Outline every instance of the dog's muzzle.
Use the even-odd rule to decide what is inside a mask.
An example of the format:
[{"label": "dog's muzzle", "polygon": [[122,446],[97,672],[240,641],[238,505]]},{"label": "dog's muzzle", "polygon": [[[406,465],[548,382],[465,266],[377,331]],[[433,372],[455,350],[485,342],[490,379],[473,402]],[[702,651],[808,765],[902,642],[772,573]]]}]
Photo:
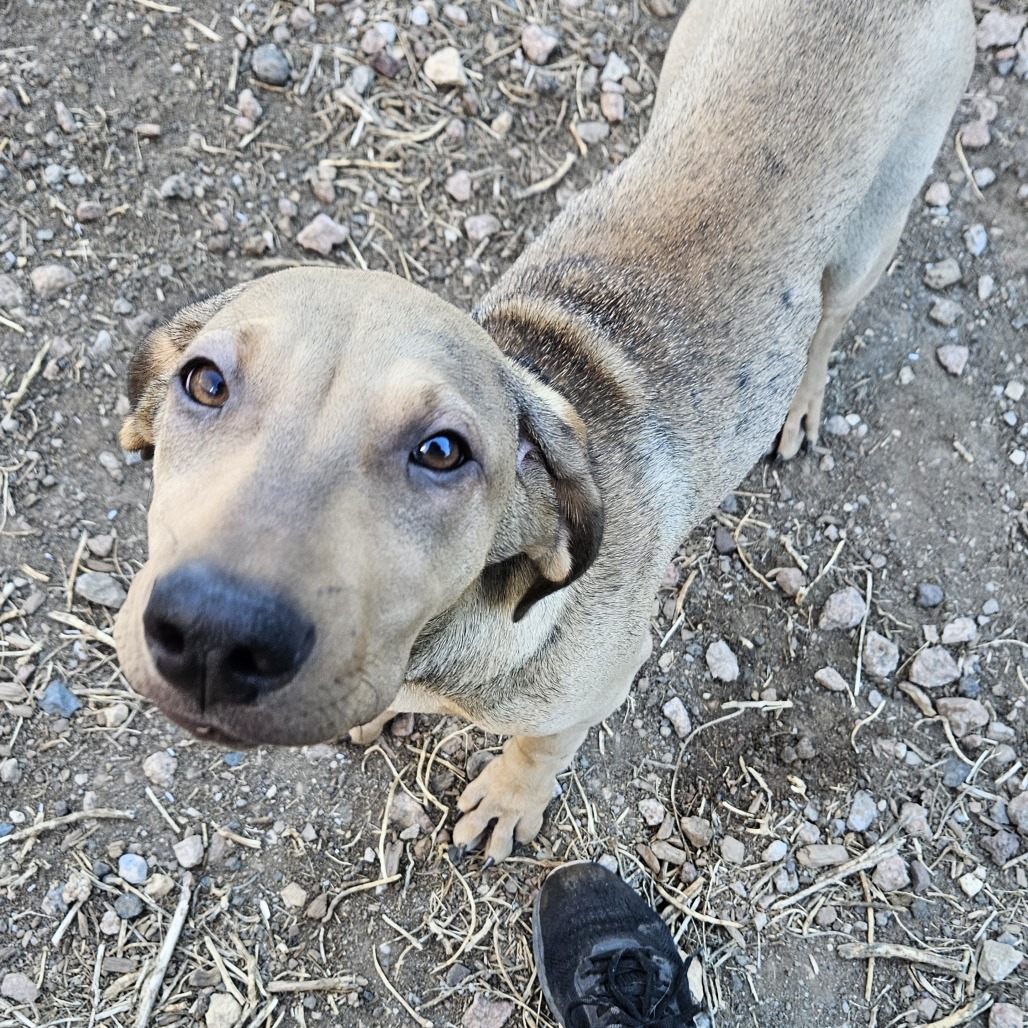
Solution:
[{"label": "dog's muzzle", "polygon": [[232,574],[206,561],[192,561],[157,579],[143,615],[145,639],[158,673],[171,685],[192,697],[203,710],[213,705],[246,705],[290,683],[310,653],[315,639],[315,627],[290,600],[269,587]]}]

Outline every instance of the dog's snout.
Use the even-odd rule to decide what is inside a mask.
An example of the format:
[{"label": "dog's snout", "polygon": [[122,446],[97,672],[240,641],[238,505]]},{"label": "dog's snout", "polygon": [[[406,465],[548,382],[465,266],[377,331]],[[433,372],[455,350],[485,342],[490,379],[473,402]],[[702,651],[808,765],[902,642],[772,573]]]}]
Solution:
[{"label": "dog's snout", "polygon": [[156,581],[143,617],[146,640],[158,672],[175,687],[193,696],[203,708],[215,704],[247,704],[286,685],[295,675],[311,651],[315,633],[313,625],[286,597],[268,587],[232,574],[208,562],[194,561],[180,567]]}]

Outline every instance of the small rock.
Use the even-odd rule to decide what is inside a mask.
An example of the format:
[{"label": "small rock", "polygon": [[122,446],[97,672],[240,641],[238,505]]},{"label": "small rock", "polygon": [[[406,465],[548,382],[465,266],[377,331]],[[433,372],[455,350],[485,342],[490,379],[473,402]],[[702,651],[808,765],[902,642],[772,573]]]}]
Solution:
[{"label": "small rock", "polygon": [[745,844],[740,840],[731,836],[726,836],[722,841],[720,847],[721,856],[727,863],[739,865],[745,862]]},{"label": "small rock", "polygon": [[117,897],[113,904],[115,912],[121,920],[130,920],[138,916],[143,911],[143,902],[138,896],[133,893],[126,893]]},{"label": "small rock", "polygon": [[8,785],[15,785],[21,780],[21,771],[18,758],[10,757],[0,761],[0,783]]},{"label": "small rock", "polygon": [[[251,90],[247,88],[240,91],[237,98],[236,107],[244,117],[249,118],[252,122],[256,122],[263,116],[263,108]],[[306,10],[303,8],[294,8],[294,12],[301,10]]]},{"label": "small rock", "polygon": [[997,176],[995,171],[992,168],[985,167],[976,169],[973,174],[973,178],[975,183],[980,189],[984,189],[995,183]]},{"label": "small rock", "polygon": [[788,852],[788,844],[782,840],[773,840],[763,851],[760,858],[767,863],[782,861],[786,856]]},{"label": "small rock", "polygon": [[969,356],[969,347],[959,344],[944,344],[936,349],[937,358],[940,364],[947,372],[955,377],[960,377],[965,369]]},{"label": "small rock", "polygon": [[941,697],[934,702],[938,713],[947,719],[955,736],[960,739],[975,729],[983,727],[989,723],[990,716],[988,711],[981,702],[976,699],[959,696],[957,697]]},{"label": "small rock", "polygon": [[878,816],[877,803],[871,794],[865,791],[859,791],[854,796],[846,823],[848,828],[855,832],[863,832],[867,830]]},{"label": "small rock", "polygon": [[681,829],[686,839],[693,848],[701,849],[707,847],[713,839],[714,831],[711,822],[706,818],[695,816],[688,816],[681,819]]},{"label": "small rock", "polygon": [[917,589],[916,601],[918,605],[924,608],[932,608],[942,603],[944,599],[944,593],[941,587],[933,583],[923,582],[918,584]]},{"label": "small rock", "polygon": [[846,436],[850,434],[852,427],[846,418],[840,414],[835,414],[826,421],[825,426],[825,432],[830,435],[838,437]]},{"label": "small rock", "polygon": [[375,74],[373,69],[366,65],[358,65],[350,72],[349,79],[349,83],[356,93],[361,96],[367,94],[374,82],[375,78]]},{"label": "small rock", "polygon": [[845,692],[848,686],[847,682],[837,670],[831,667],[825,667],[814,672],[814,679],[825,688],[831,691],[840,692]]},{"label": "small rock", "polygon": [[1028,20],[1028,15],[1013,14],[1000,10],[990,10],[981,18],[976,31],[976,44],[979,49],[1008,46],[1016,44]]},{"label": "small rock", "polygon": [[274,43],[267,43],[256,48],[253,52],[251,63],[252,72],[257,79],[267,84],[275,86],[283,86],[289,81],[291,70],[287,56]]},{"label": "small rock", "polygon": [[360,47],[364,54],[371,56],[380,52],[388,45],[388,41],[384,33],[376,26],[369,29],[363,36],[360,43]]},{"label": "small rock", "polygon": [[908,801],[903,803],[900,812],[899,822],[909,835],[927,841],[932,841],[932,832],[928,820],[927,808],[922,805]]},{"label": "small rock", "polygon": [[108,936],[114,936],[119,935],[122,929],[121,920],[116,911],[112,909],[108,909],[104,913],[101,919],[99,927],[101,933]]},{"label": "small rock", "polygon": [[946,787],[951,788],[957,788],[967,779],[970,769],[965,763],[955,756],[944,761],[943,766],[943,782]]},{"label": "small rock", "polygon": [[464,220],[465,233],[473,244],[477,244],[496,233],[502,227],[498,218],[491,214],[472,215]]},{"label": "small rock", "polygon": [[10,309],[21,306],[24,302],[24,292],[13,276],[6,274],[0,274],[0,308]]},{"label": "small rock", "polygon": [[931,184],[926,191],[924,197],[926,203],[931,206],[936,207],[944,207],[948,206],[951,200],[951,192],[947,183],[943,181],[938,181]]},{"label": "small rock", "polygon": [[1016,835],[1004,830],[999,830],[994,834],[986,837],[980,841],[981,847],[989,854],[996,865],[1001,867],[1020,852],[1020,843]]},{"label": "small rock", "polygon": [[739,666],[737,658],[728,645],[724,640],[716,640],[707,647],[705,658],[707,666],[711,674],[715,679],[725,682],[735,682],[739,676]]},{"label": "small rock", "polygon": [[653,797],[647,797],[639,802],[638,808],[646,824],[651,827],[655,827],[662,824],[667,814],[666,809],[662,803]]},{"label": "small rock", "polygon": [[886,637],[875,631],[869,631],[865,637],[862,655],[863,667],[871,676],[880,680],[886,679],[894,673],[899,663],[899,649],[897,645]]},{"label": "small rock", "polygon": [[444,47],[428,57],[423,66],[423,70],[426,76],[434,85],[445,88],[463,86],[466,81],[466,77],[459,52],[453,47]]},{"label": "small rock", "polygon": [[304,912],[305,918],[320,921],[325,917],[328,911],[329,901],[329,894],[323,892],[316,897],[308,906]]},{"label": "small rock", "polygon": [[959,645],[973,642],[978,636],[977,626],[973,618],[967,617],[958,617],[947,623],[943,628],[941,640],[944,645]]},{"label": "small rock", "polygon": [[963,314],[963,308],[955,301],[945,297],[936,299],[929,312],[930,319],[945,327],[952,327]]},{"label": "small rock", "polygon": [[604,88],[600,98],[600,107],[601,113],[607,122],[614,124],[619,124],[625,120],[626,114],[626,103],[623,93]]},{"label": "small rock", "polygon": [[650,844],[651,851],[656,858],[676,866],[682,866],[686,864],[688,860],[688,854],[682,849],[664,840],[657,839]]},{"label": "small rock", "polygon": [[187,200],[192,198],[194,194],[193,186],[183,174],[177,173],[166,177],[159,188],[160,195],[167,199],[178,199]]},{"label": "small rock", "polygon": [[446,191],[456,202],[463,203],[470,199],[472,192],[472,180],[470,174],[464,169],[456,171],[447,178],[445,186]]},{"label": "small rock", "polygon": [[898,855],[894,855],[879,862],[872,876],[872,881],[882,892],[889,893],[894,892],[907,888],[910,884],[910,877],[906,861]]},{"label": "small rock", "polygon": [[797,861],[803,866],[814,869],[836,866],[846,862],[850,856],[845,846],[838,844],[812,844],[800,848],[796,854]]},{"label": "small rock", "polygon": [[960,281],[962,274],[959,264],[954,258],[947,258],[939,262],[927,264],[924,275],[924,283],[933,289],[940,290]]},{"label": "small rock", "polygon": [[798,568],[782,568],[777,572],[775,580],[777,586],[786,597],[795,598],[806,585],[806,578]]},{"label": "small rock", "polygon": [[624,77],[630,73],[630,69],[626,62],[615,52],[611,51],[600,74],[600,82],[609,82],[620,83]]},{"label": "small rock", "polygon": [[912,891],[919,896],[924,894],[932,884],[931,875],[925,864],[921,861],[915,859],[911,864],[910,869],[912,877]]},{"label": "small rock", "polygon": [[723,526],[718,525],[715,530],[714,543],[719,554],[724,555],[729,555],[736,552],[738,548],[737,544],[730,531]]},{"label": "small rock", "polygon": [[973,257],[981,256],[987,248],[988,244],[988,235],[984,225],[977,223],[967,228],[963,235],[966,249]]},{"label": "small rock", "polygon": [[983,944],[979,957],[978,966],[978,974],[987,982],[995,984],[1004,980],[1019,966],[1025,955],[1011,945],[993,940],[986,940]]},{"label": "small rock", "polygon": [[989,145],[991,141],[991,133],[988,125],[983,119],[977,119],[964,125],[960,130],[960,139],[964,148],[970,150],[981,149]]},{"label": "small rock", "polygon": [[472,1002],[464,1014],[461,1022],[462,1028],[504,1028],[513,1014],[514,1008],[512,1002],[505,1000],[490,1001],[481,993],[477,993]]},{"label": "small rock", "polygon": [[948,651],[938,645],[922,649],[913,660],[908,673],[909,680],[924,688],[937,688],[948,684],[959,678],[960,672],[958,665]]},{"label": "small rock", "polygon": [[387,78],[394,79],[402,72],[407,65],[387,50],[383,50],[371,57],[369,63],[375,71]]},{"label": "small rock", "polygon": [[39,994],[39,990],[31,979],[22,972],[10,972],[5,974],[0,985],[0,995],[18,1004],[31,1004],[36,1002]]},{"label": "small rock", "polygon": [[172,847],[176,858],[181,868],[188,869],[194,867],[202,862],[204,855],[204,847],[202,837],[194,834],[186,837]]},{"label": "small rock", "polygon": [[416,826],[422,830],[429,830],[433,826],[424,808],[418,801],[402,790],[398,790],[391,805],[389,815],[389,823],[401,832]]},{"label": "small rock", "polygon": [[1009,801],[1007,805],[1007,814],[1011,822],[1022,835],[1028,836],[1028,791],[1024,791]]},{"label": "small rock", "polygon": [[49,682],[42,695],[37,701],[38,707],[50,716],[68,718],[82,707],[82,702],[62,681],[55,679]]},{"label": "small rock", "polygon": [[545,65],[554,54],[559,46],[559,37],[555,30],[548,27],[530,24],[523,28],[521,36],[521,46],[526,58],[536,65]]},{"label": "small rock", "polygon": [[1025,385],[1021,382],[1017,380],[1010,380],[1004,388],[1004,396],[1014,402],[1019,402],[1024,395],[1025,391]]},{"label": "small rock", "polygon": [[1024,1028],[1024,1015],[1020,1008],[1009,1003],[996,1003],[990,1010],[988,1028]]},{"label": "small rock", "polygon": [[340,224],[324,213],[320,213],[296,235],[296,242],[303,248],[314,251],[324,256],[328,256],[334,247],[339,245],[348,238],[348,228]]},{"label": "small rock", "polygon": [[162,134],[162,127],[159,123],[144,122],[135,125],[135,132],[138,137],[146,139],[159,138]]},{"label": "small rock", "polygon": [[75,216],[76,220],[81,223],[87,223],[99,220],[103,218],[105,214],[105,210],[102,204],[97,201],[91,200],[83,200],[78,203],[76,207]]},{"label": "small rock", "polygon": [[131,853],[126,853],[119,856],[118,867],[118,876],[129,884],[138,885],[144,883],[150,873],[146,859],[139,855]]},{"label": "small rock", "polygon": [[828,596],[819,620],[819,627],[823,630],[836,630],[853,628],[861,622],[867,610],[865,599],[855,587],[848,586]]},{"label": "small rock", "polygon": [[298,909],[304,906],[307,901],[307,892],[297,882],[291,882],[282,889],[280,893],[280,897],[285,906],[294,909]]},{"label": "small rock", "polygon": [[206,1028],[234,1028],[239,1022],[243,1011],[238,1001],[231,994],[214,992],[210,997],[208,1007],[204,1017]]},{"label": "small rock", "polygon": [[984,875],[972,872],[967,872],[957,879],[958,885],[968,898],[973,898],[981,891],[984,886]]},{"label": "small rock", "polygon": [[781,895],[792,895],[799,891],[799,879],[797,874],[790,870],[788,866],[783,866],[778,869],[773,876],[772,882],[776,892]]},{"label": "small rock", "polygon": [[50,298],[59,294],[74,284],[77,280],[76,275],[67,267],[57,264],[46,264],[33,269],[30,273],[30,280],[35,291],[41,298]]},{"label": "small rock", "polygon": [[977,285],[977,294],[980,301],[984,303],[993,295],[995,284],[995,280],[993,276],[988,274],[984,274],[979,277]]},{"label": "small rock", "polygon": [[109,574],[105,572],[85,572],[76,577],[74,589],[75,594],[88,601],[115,610],[120,609],[124,603],[127,595],[125,590],[121,584]]},{"label": "small rock", "polygon": [[153,753],[146,757],[142,765],[144,775],[151,783],[162,789],[168,790],[172,788],[177,767],[177,758],[172,754],[164,750]]},{"label": "small rock", "polygon": [[662,712],[667,717],[679,739],[686,739],[692,732],[691,720],[683,701],[675,695],[663,705]]},{"label": "small rock", "polygon": [[576,124],[575,129],[582,140],[585,144],[593,145],[600,142],[608,137],[610,133],[610,125],[605,121],[581,121]]}]

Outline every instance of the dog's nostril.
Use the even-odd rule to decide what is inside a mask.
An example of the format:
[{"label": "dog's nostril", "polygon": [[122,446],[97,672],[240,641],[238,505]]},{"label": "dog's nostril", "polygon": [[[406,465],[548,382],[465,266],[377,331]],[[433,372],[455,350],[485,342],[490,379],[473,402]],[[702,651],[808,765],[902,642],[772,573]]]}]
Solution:
[{"label": "dog's nostril", "polygon": [[169,655],[178,656],[185,651],[185,638],[183,632],[174,625],[168,622],[164,622],[153,626],[151,631],[154,639]]},{"label": "dog's nostril", "polygon": [[225,668],[232,673],[244,676],[270,676],[279,674],[284,670],[282,656],[261,647],[236,647],[227,654],[224,664]]}]

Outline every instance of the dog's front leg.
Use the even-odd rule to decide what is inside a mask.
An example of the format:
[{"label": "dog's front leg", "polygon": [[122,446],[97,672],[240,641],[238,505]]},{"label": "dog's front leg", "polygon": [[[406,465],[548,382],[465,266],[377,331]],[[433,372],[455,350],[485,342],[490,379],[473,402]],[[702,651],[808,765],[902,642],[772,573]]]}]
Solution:
[{"label": "dog's front leg", "polygon": [[589,732],[592,724],[579,724],[559,733],[543,736],[514,736],[507,741],[501,755],[491,761],[465,789],[458,802],[458,807],[464,814],[454,829],[453,840],[459,847],[476,847],[489,835],[484,851],[487,857],[499,862],[511,854],[514,842],[526,843],[533,839],[542,826],[545,809],[552,798],[556,776],[570,765],[575,753]]}]

